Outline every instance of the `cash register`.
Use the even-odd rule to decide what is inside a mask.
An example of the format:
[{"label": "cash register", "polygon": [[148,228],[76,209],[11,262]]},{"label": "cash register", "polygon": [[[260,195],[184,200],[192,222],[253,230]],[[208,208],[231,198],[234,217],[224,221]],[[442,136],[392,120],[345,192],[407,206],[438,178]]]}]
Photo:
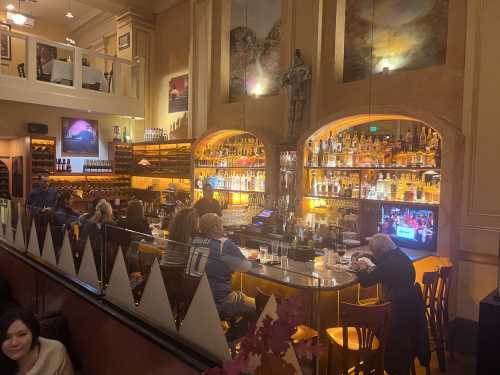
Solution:
[{"label": "cash register", "polygon": [[252,218],[252,222],[251,229],[256,232],[263,233],[270,233],[281,234],[283,231],[283,220],[281,215],[279,211],[271,209],[264,209]]}]

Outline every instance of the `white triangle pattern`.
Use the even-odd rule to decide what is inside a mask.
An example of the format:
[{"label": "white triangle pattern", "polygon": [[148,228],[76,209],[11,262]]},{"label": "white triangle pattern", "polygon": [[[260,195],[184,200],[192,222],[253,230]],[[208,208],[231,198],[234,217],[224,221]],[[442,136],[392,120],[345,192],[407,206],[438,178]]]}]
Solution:
[{"label": "white triangle pattern", "polygon": [[127,310],[135,310],[135,305],[134,300],[130,286],[130,282],[123,255],[120,247],[116,255],[116,258],[113,267],[108,285],[106,289],[106,294],[105,298],[110,301]]},{"label": "white triangle pattern", "polygon": [[90,243],[89,239],[87,238],[78,274],[79,279],[93,286],[93,287],[98,288],[99,286],[96,267],[93,252]]},{"label": "white triangle pattern", "polygon": [[177,332],[167,292],[165,287],[158,262],[155,258],[151,271],[141,298],[140,304],[137,308],[138,315],[150,320],[154,324],[170,332]]},{"label": "white triangle pattern", "polygon": [[33,219],[31,227],[29,240],[28,245],[28,253],[38,257],[40,257],[40,251],[36,229],[34,219]]},{"label": "white triangle pattern", "polygon": [[210,290],[206,274],[203,274],[192,301],[189,307],[185,318],[179,332],[181,336],[193,344],[210,353],[216,358],[220,360],[226,360],[230,359],[230,354],[228,344],[221,326],[219,317],[211,290]]},{"label": "white triangle pattern", "polygon": [[68,234],[68,231],[65,231],[63,242],[61,247],[59,260],[58,264],[58,268],[64,272],[72,276],[76,276],[75,266],[72,252]]},{"label": "white triangle pattern", "polygon": [[13,243],[13,233],[11,222],[12,221],[11,216],[11,201],[8,201],[7,205],[6,224],[5,238],[9,243]]},{"label": "white triangle pattern", "polygon": [[55,252],[52,238],[51,233],[50,224],[48,224],[46,230],[45,239],[42,254],[42,258],[50,264],[54,266],[57,266],[57,264]]},{"label": "white triangle pattern", "polygon": [[[23,228],[21,215],[18,215],[17,225],[16,229],[15,240],[15,247],[19,250],[24,252],[25,250],[25,245],[24,232]],[[17,211],[20,212],[22,211]]]}]

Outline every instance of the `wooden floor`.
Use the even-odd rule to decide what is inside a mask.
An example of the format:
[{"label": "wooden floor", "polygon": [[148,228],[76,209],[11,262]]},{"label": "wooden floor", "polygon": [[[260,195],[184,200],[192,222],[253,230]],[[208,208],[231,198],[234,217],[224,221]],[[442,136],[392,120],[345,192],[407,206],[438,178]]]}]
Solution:
[{"label": "wooden floor", "polygon": [[[447,370],[444,372],[440,371],[435,353],[433,353],[431,364],[431,374],[436,375],[440,374],[453,375],[475,375],[475,358],[461,354],[455,354],[455,358],[452,359],[447,356],[446,361]],[[417,364],[417,375],[425,375],[425,368],[419,368]],[[476,374],[479,375],[488,375],[486,374]],[[416,363],[418,364],[418,360]]]}]

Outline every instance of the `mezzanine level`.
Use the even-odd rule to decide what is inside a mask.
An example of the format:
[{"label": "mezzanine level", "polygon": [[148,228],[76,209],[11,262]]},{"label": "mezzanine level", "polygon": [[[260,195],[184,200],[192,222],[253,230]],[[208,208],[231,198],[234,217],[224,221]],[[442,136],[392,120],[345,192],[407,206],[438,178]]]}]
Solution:
[{"label": "mezzanine level", "polygon": [[138,57],[131,61],[95,52],[70,45],[42,39],[37,37],[0,29],[1,51],[0,78],[0,99],[21,102],[103,113],[107,114],[128,116],[144,118],[144,61]]}]

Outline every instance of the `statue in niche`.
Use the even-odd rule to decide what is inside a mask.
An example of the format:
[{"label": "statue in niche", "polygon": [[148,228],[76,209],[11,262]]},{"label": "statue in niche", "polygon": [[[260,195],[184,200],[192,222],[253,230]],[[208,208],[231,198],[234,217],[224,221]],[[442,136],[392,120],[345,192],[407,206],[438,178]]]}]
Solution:
[{"label": "statue in niche", "polygon": [[301,127],[306,100],[307,82],[309,82],[312,78],[310,69],[305,64],[302,58],[300,49],[296,49],[292,64],[282,78],[282,87],[288,86],[289,104],[288,127],[288,138],[291,139],[298,137]]}]

